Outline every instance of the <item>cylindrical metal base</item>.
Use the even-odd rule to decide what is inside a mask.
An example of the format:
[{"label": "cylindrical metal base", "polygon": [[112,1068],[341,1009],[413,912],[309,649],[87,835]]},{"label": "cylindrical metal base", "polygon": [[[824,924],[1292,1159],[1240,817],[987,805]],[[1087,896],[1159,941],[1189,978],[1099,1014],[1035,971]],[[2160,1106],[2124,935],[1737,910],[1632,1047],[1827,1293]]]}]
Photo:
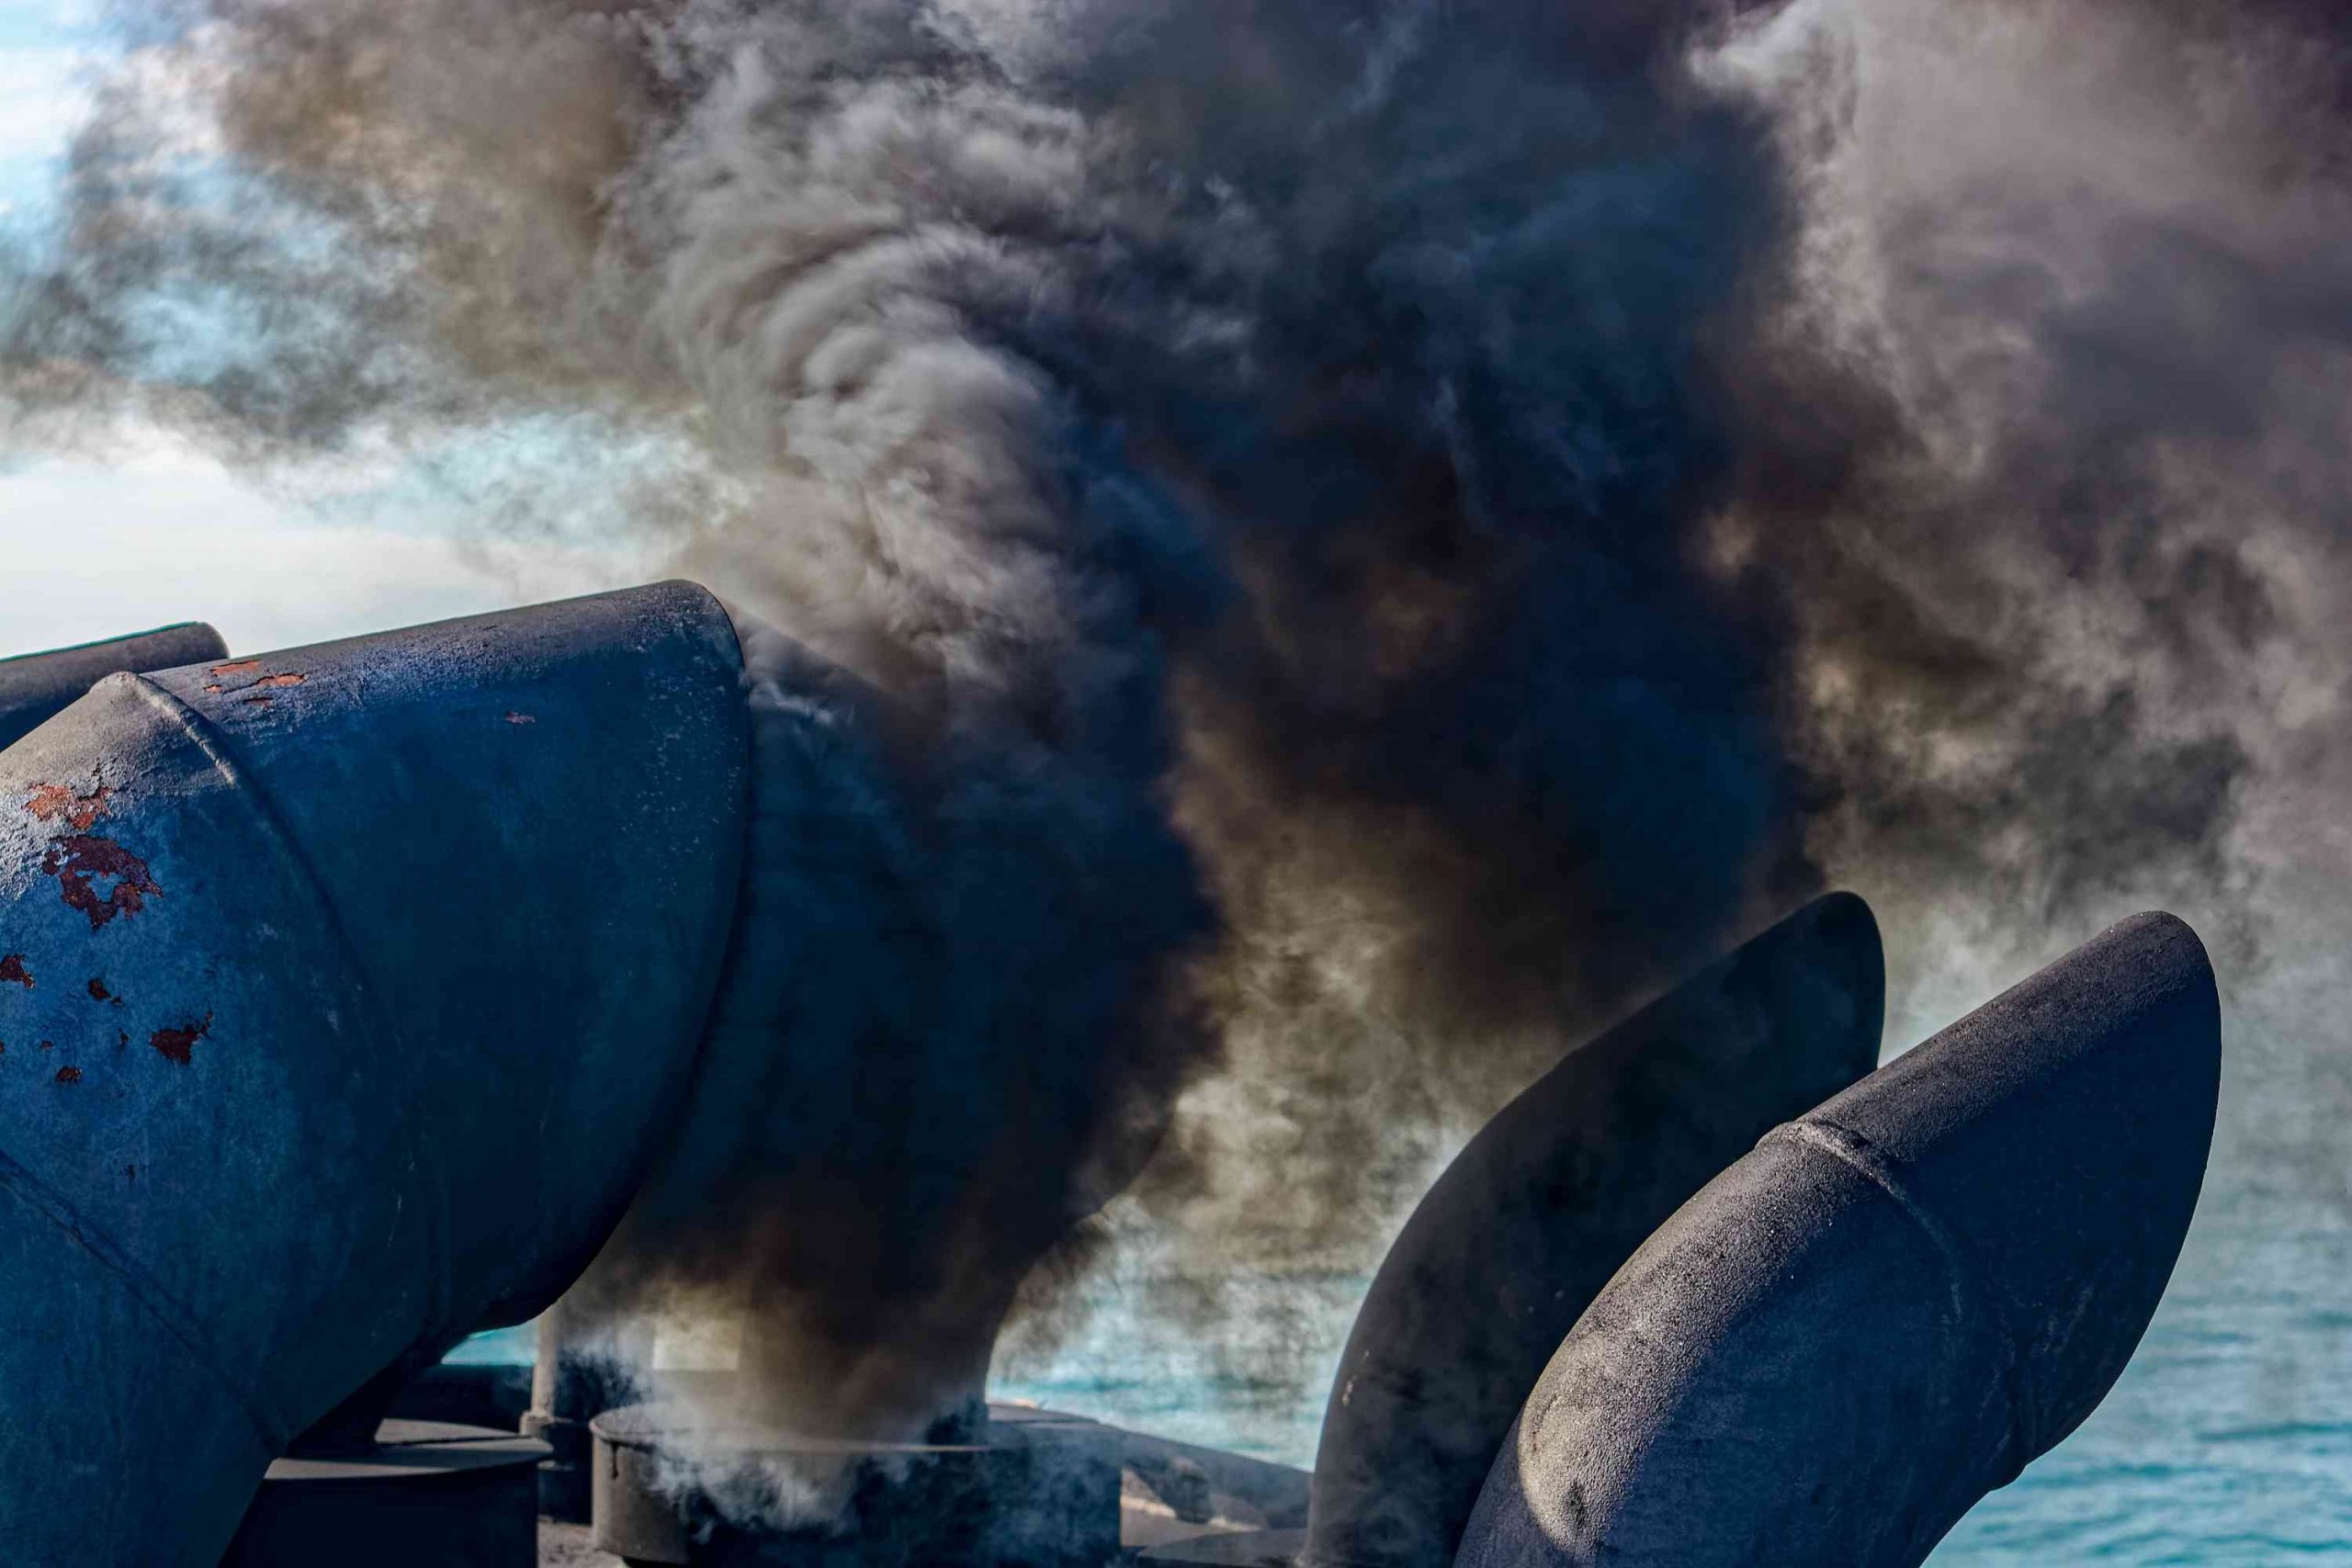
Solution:
[{"label": "cylindrical metal base", "polygon": [[[963,1443],[872,1444],[728,1431],[695,1422],[681,1406],[656,1404],[605,1412],[594,1423],[593,1506],[596,1543],[631,1564],[716,1568],[926,1568],[949,1562],[966,1568],[1103,1568],[1119,1556],[1120,1475],[1116,1435],[1091,1421],[1001,1406]],[[775,1476],[824,1496],[826,1517],[803,1523],[756,1517],[786,1511],[780,1489],[768,1509],[740,1496],[724,1508],[699,1485],[694,1465],[719,1478]]]},{"label": "cylindrical metal base", "polygon": [[382,1424],[374,1450],[344,1456],[280,1459],[272,1464],[220,1565],[225,1568],[533,1568],[537,1561],[537,1467],[549,1453],[545,1443],[494,1429],[392,1419]]},{"label": "cylindrical metal base", "polygon": [[1208,1534],[1148,1549],[1137,1554],[1137,1563],[1193,1565],[1196,1568],[1291,1568],[1300,1561],[1307,1534],[1302,1528]]}]

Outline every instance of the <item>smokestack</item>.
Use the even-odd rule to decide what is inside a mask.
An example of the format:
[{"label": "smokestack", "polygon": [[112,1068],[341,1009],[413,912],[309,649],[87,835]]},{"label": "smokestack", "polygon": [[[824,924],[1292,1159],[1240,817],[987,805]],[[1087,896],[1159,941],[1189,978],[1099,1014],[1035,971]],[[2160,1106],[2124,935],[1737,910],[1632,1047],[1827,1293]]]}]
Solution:
[{"label": "smokestack", "polygon": [[0,1348],[0,1399],[23,1417],[0,1426],[0,1536],[18,1561],[150,1568],[211,1568],[272,1457],[382,1368],[434,1356],[477,1327],[526,1318],[558,1295],[612,1229],[684,1093],[732,917],[743,833],[747,728],[737,640],[725,611],[699,587],[673,583],[254,659],[110,678],[0,759],[0,1092],[6,1102],[0,1285],[17,1331]]},{"label": "smokestack", "polygon": [[1865,1075],[1876,1062],[1885,989],[1877,927],[1861,898],[1840,893],[1813,902],[1572,1054],[1487,1122],[1423,1199],[1385,1258],[1354,1322],[1329,1401],[1317,1461],[1306,1561],[1318,1565],[1410,1568],[1450,1561],[1506,1432],[1555,1348],[1621,1263],[1685,1201],[1769,1130]]},{"label": "smokestack", "polygon": [[1611,1568],[1745,1568],[1759,1562],[1916,1568],[1967,1508],[2073,1431],[2114,1384],[2153,1316],[2184,1239],[2201,1184],[2215,1114],[2221,1055],[2214,978],[2196,935],[2173,916],[2146,913],[2123,922],[1763,1142],[1685,1205],[1611,1280],[1544,1370],[1490,1475],[1456,1559],[1461,1568],[1611,1563]]},{"label": "smokestack", "polygon": [[0,659],[0,749],[5,749],[74,701],[105,676],[123,672],[143,672],[227,659],[227,647],[217,631],[209,625],[194,622],[54,650]]}]

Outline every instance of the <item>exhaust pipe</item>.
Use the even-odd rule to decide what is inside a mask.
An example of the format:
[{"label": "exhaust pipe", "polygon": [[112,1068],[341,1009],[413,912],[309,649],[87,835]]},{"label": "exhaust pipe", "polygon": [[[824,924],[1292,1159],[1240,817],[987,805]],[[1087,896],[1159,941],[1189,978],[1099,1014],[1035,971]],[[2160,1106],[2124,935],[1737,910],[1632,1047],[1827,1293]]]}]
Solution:
[{"label": "exhaust pipe", "polygon": [[1881,941],[1868,906],[1853,894],[1835,894],[1809,905],[1576,1051],[1491,1119],[1425,1196],[1385,1258],[1352,1326],[1324,1421],[1315,1474],[1306,1561],[1321,1568],[1420,1568],[1450,1561],[1510,1425],[1557,1345],[1614,1271],[1660,1223],[1766,1132],[1870,1072],[1879,1052],[1884,989]]},{"label": "exhaust pipe", "polygon": [[216,630],[202,623],[185,623],[153,631],[54,650],[0,659],[0,750],[6,748],[84,694],[100,680],[114,673],[152,671],[227,659],[227,648]]},{"label": "exhaust pipe", "polygon": [[2203,950],[2188,926],[2165,914],[2128,919],[1805,1116],[1780,1128],[1690,1201],[1620,1269],[1552,1358],[1487,1482],[1456,1561],[1460,1568],[1751,1568],[1758,1563],[1916,1568],[1970,1506],[2075,1429],[2113,1386],[2144,1332],[2177,1259],[2201,1185],[2216,1111],[2220,1053],[2218,996]]},{"label": "exhaust pipe", "polygon": [[682,1100],[732,917],[744,823],[747,742],[739,651],[727,613],[698,586],[675,583],[268,656],[110,678],[0,757],[0,1283],[13,1331],[0,1349],[0,1534],[22,1563],[212,1568],[272,1457],[382,1368],[432,1359],[475,1327],[529,1317],[574,1278],[616,1221]]}]

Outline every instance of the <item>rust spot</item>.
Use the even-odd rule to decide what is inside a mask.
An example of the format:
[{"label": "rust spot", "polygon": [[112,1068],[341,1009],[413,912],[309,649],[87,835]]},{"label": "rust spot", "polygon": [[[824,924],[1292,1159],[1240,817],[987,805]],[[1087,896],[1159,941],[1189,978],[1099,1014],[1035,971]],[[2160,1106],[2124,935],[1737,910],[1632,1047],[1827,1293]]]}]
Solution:
[{"label": "rust spot", "polygon": [[37,786],[26,803],[26,809],[37,819],[49,823],[62,819],[75,831],[86,831],[106,810],[106,804],[113,792],[107,786],[100,785],[88,795],[82,795],[66,786],[46,784]]},{"label": "rust spot", "polygon": [[[95,932],[119,915],[134,914],[143,908],[145,899],[163,891],[152,879],[147,863],[111,840],[77,834],[52,840],[40,869],[59,880],[62,902],[86,915]],[[111,879],[112,886],[102,897],[96,886],[100,879]]]},{"label": "rust spot", "polygon": [[15,983],[28,989],[33,988],[35,982],[26,967],[22,954],[11,953],[0,957],[0,983]]},{"label": "rust spot", "polygon": [[39,1048],[42,1051],[50,1051],[54,1049],[53,1042],[44,1040],[39,1043]]},{"label": "rust spot", "polygon": [[93,1000],[102,1002],[113,999],[112,995],[100,978],[93,977],[87,983],[87,993]]},{"label": "rust spot", "polygon": [[536,723],[535,716],[518,711],[510,710],[504,716],[504,720],[511,725],[531,725]]},{"label": "rust spot", "polygon": [[210,673],[217,676],[243,672],[260,668],[263,661],[257,659],[227,662],[211,667]]},{"label": "rust spot", "polygon": [[194,1045],[208,1034],[213,1017],[209,1012],[201,1021],[180,1028],[155,1031],[151,1037],[151,1045],[168,1060],[182,1066],[190,1064]]},{"label": "rust spot", "polygon": [[[307,675],[298,672],[271,672],[234,688],[236,692],[257,694],[243,696],[242,700],[247,705],[265,704],[271,700],[271,693],[277,689],[299,686],[306,682]],[[260,660],[247,660],[239,663],[213,667],[215,675],[260,668]],[[204,689],[208,694],[221,694],[225,690],[219,681],[206,683]]]},{"label": "rust spot", "polygon": [[83,1075],[78,1067],[69,1066],[60,1068],[55,1076],[55,1081],[62,1085],[72,1085],[81,1083]]}]

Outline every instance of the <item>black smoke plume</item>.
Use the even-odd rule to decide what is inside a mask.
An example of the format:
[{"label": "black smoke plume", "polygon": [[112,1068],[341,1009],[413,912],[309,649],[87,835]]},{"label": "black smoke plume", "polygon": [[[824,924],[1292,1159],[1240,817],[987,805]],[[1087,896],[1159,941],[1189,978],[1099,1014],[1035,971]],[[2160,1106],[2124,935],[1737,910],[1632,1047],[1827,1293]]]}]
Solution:
[{"label": "black smoke plume", "polygon": [[[130,12],[134,42],[75,149],[55,231],[17,241],[0,410],[28,441],[162,419],[265,468],[495,440],[503,526],[564,527],[530,479],[588,462],[621,474],[611,508],[758,620],[766,808],[731,1014],[741,1093],[628,1257],[643,1274],[741,1294],[780,1338],[831,1348],[782,1378],[785,1415],[837,1370],[895,1424],[916,1424],[969,1379],[896,1360],[908,1325],[984,1340],[1028,1268],[1150,1155],[1133,1211],[1184,1228],[1195,1279],[1272,1260],[1356,1268],[1436,1151],[1606,1013],[1837,875],[1873,895],[1916,989],[2030,963],[2136,901],[2176,900],[2252,951],[2259,884],[2306,820],[2268,781],[2335,777],[2341,680],[2314,672],[2345,576],[2344,52],[2333,21],[2277,6],[1820,0],[1765,7],[1600,0],[211,0]],[[812,687],[801,647],[857,678]]]}]

